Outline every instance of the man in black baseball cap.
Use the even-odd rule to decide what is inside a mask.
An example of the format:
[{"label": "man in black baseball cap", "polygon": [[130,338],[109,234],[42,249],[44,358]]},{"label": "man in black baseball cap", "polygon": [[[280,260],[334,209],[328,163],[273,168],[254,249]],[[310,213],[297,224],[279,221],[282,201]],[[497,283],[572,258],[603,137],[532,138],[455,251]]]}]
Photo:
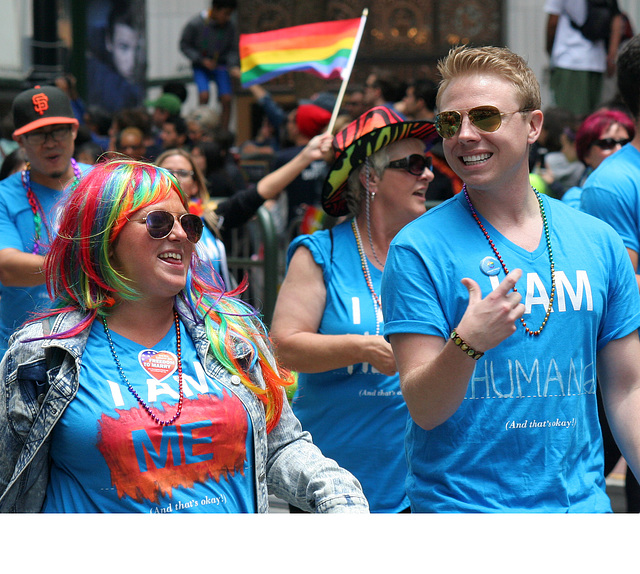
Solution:
[{"label": "man in black baseball cap", "polygon": [[82,173],[89,166],[79,166],[72,157],[79,123],[74,116],[68,96],[58,88],[51,86],[37,86],[17,94],[12,107],[14,127],[13,137],[24,150],[27,161],[26,169],[11,176],[0,182],[0,282],[3,286],[0,301],[0,357],[5,352],[10,334],[27,319],[29,312],[40,309],[51,304],[46,288],[42,271],[44,256],[55,233],[54,208],[65,186],[80,178]]}]

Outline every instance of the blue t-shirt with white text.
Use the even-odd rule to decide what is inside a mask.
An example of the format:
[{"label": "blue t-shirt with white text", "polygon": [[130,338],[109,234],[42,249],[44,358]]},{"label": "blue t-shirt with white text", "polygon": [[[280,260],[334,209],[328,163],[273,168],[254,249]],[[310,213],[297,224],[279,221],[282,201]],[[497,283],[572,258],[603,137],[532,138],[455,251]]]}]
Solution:
[{"label": "blue t-shirt with white text", "polygon": [[[409,414],[400,389],[399,375],[388,376],[380,372],[369,363],[357,363],[350,366],[319,373],[299,373],[297,391],[292,404],[294,412],[325,456],[337,461],[339,465],[353,473],[361,483],[372,513],[393,513],[405,510],[410,505],[404,489],[407,468],[402,439]],[[365,279],[355,238],[349,220],[328,231],[321,231],[297,237],[289,247],[289,258],[298,249],[307,247],[322,270],[326,289],[326,302],[318,333],[328,336],[345,334],[375,335],[377,323],[382,336],[382,317],[377,311]],[[379,293],[382,274],[372,263],[368,262],[373,288]]]},{"label": "blue t-shirt with white text", "polygon": [[[640,296],[627,253],[615,232],[607,225],[556,200],[542,196],[550,230],[555,270],[556,293],[548,322],[539,336],[529,336],[517,321],[515,333],[486,353],[477,363],[461,405],[448,420],[428,432],[410,421],[406,439],[409,473],[407,489],[414,512],[611,512],[603,474],[602,440],[596,399],[596,353],[610,341],[633,333],[640,325]],[[504,272],[467,205],[462,193],[406,226],[393,240],[383,274],[382,292],[386,337],[396,333],[415,333],[440,337],[445,341],[462,318],[470,296],[461,279],[468,276],[478,283],[484,297],[504,279]],[[545,316],[551,292],[550,262],[544,233],[537,248],[531,253],[508,240],[481,216],[482,221],[508,269],[522,268],[524,274],[516,285],[525,306],[524,320],[532,331],[539,328]]]},{"label": "blue t-shirt with white text", "polygon": [[[204,372],[191,339],[181,324],[181,344],[184,403],[180,417],[172,425],[162,426],[155,423],[127,387],[116,366],[101,321],[95,320],[83,355],[78,393],[68,406],[52,433],[50,478],[44,512],[131,512],[154,513],[198,512],[221,513],[252,513],[256,511],[252,428],[249,415],[239,399]],[[139,395],[160,419],[168,420],[176,413],[179,394],[176,349],[176,333],[173,327],[151,350],[110,331],[117,355],[126,377]]]}]

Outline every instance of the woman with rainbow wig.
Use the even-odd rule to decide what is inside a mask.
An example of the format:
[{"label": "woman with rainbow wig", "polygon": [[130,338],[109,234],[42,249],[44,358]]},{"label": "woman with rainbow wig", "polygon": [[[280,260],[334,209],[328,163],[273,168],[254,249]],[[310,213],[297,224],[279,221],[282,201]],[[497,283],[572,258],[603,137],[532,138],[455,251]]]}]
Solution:
[{"label": "woman with rainbow wig", "polygon": [[292,413],[284,395],[291,378],[277,366],[265,328],[254,310],[235,297],[242,289],[226,294],[218,276],[199,260],[194,248],[202,233],[202,219],[188,212],[188,199],[168,170],[140,162],[118,160],[96,165],[67,196],[61,208],[59,232],[46,259],[44,271],[54,307],[15,333],[0,368],[0,512],[130,512],[163,513],[188,512],[247,513],[268,511],[268,492],[312,512],[368,512],[368,505],[357,479],[321,454]]}]

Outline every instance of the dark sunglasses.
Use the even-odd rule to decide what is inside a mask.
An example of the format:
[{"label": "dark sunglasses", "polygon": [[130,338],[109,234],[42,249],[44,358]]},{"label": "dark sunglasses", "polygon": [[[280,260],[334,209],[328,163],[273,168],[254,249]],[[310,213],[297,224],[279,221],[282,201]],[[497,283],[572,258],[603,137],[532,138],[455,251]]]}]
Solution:
[{"label": "dark sunglasses", "polygon": [[602,139],[595,140],[592,144],[604,150],[610,150],[614,148],[618,145],[623,146],[630,142],[632,139],[626,138],[617,140],[612,138],[604,138]]},{"label": "dark sunglasses", "polygon": [[198,242],[202,235],[203,229],[203,223],[200,217],[194,214],[186,213],[176,216],[169,212],[162,210],[150,211],[143,219],[128,221],[136,221],[145,222],[147,231],[150,237],[160,240],[169,236],[172,231],[177,218],[189,241],[194,244]]},{"label": "dark sunglasses", "polygon": [[389,162],[387,168],[399,169],[403,169],[416,176],[421,176],[424,172],[425,169],[432,170],[432,158],[430,157],[418,154],[412,154],[407,157]]},{"label": "dark sunglasses", "polygon": [[[496,132],[500,127],[504,116],[527,112],[531,110],[519,110],[515,112],[502,112],[494,106],[479,106],[471,109],[467,112],[469,119],[474,126],[485,132]],[[462,121],[462,113],[458,111],[453,110],[442,112],[436,115],[435,121],[436,129],[439,135],[446,139],[453,137],[460,128]]]}]

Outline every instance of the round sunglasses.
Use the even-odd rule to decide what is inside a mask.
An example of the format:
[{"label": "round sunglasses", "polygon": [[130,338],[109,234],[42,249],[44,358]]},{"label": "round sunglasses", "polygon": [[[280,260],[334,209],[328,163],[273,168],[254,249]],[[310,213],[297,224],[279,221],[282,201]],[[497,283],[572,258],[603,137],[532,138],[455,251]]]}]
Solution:
[{"label": "round sunglasses", "polygon": [[421,176],[424,172],[425,169],[432,170],[432,158],[430,157],[418,154],[412,154],[404,158],[398,160],[390,161],[387,167],[394,169],[401,169],[405,170],[411,174],[417,176]]},{"label": "round sunglasses", "polygon": [[169,236],[173,229],[176,220],[179,222],[189,241],[194,244],[198,242],[202,235],[203,229],[203,223],[200,217],[194,214],[186,213],[177,216],[167,211],[161,210],[152,210],[143,219],[131,219],[128,221],[133,221],[144,222],[148,233],[151,238],[160,240]]},{"label": "round sunglasses", "polygon": [[[471,123],[479,129],[485,132],[496,132],[500,127],[504,116],[527,112],[532,110],[525,109],[512,112],[502,112],[494,106],[487,105],[485,106],[479,106],[468,110],[467,114]],[[436,115],[435,122],[436,129],[439,135],[446,139],[453,137],[461,127],[462,119],[462,112],[452,110],[450,111],[443,111]]]},{"label": "round sunglasses", "polygon": [[595,140],[592,144],[604,150],[610,150],[614,148],[618,145],[623,146],[630,142],[632,140],[629,138],[618,139],[610,138],[604,138],[602,139]]}]

